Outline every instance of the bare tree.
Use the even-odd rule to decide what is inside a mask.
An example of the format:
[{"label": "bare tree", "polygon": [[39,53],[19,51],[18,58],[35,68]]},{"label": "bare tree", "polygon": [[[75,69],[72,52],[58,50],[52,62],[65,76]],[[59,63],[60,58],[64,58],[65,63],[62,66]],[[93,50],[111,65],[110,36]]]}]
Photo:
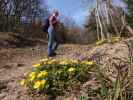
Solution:
[{"label": "bare tree", "polygon": [[43,9],[40,7],[42,3],[41,4],[42,0],[0,0],[0,31],[4,31],[4,30],[8,31],[8,29],[12,28],[12,30],[14,26],[17,26],[21,24],[20,22],[21,18],[22,17],[24,16],[28,18],[32,21],[34,21],[35,18],[39,17],[39,18],[44,16],[44,14],[47,14],[47,10],[46,7]]},{"label": "bare tree", "polygon": [[[122,33],[123,33],[126,28],[126,21],[125,14],[122,8],[118,7],[117,8],[114,4],[113,6],[113,1],[111,0],[96,0],[96,2],[95,6],[90,15],[88,18],[88,20],[85,26],[87,27],[85,28],[91,27],[95,27],[90,29],[97,30],[97,36],[98,40],[102,40],[107,39],[109,42],[112,36],[116,36],[120,37]],[[96,26],[96,29],[95,28]]]}]

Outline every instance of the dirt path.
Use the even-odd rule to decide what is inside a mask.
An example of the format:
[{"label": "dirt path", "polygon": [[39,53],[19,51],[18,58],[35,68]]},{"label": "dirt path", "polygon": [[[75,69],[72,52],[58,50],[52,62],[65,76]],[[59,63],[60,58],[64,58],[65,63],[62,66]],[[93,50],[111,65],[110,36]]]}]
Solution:
[{"label": "dirt path", "polygon": [[[1,49],[0,52],[0,100],[34,100],[33,98],[28,96],[28,94],[25,89],[19,86],[19,80],[23,77],[24,73],[29,71],[31,68],[32,64],[36,63],[40,59],[47,57],[47,46],[45,45],[43,46],[38,46],[30,48],[15,48]],[[88,57],[89,53],[90,47],[86,45],[74,45],[70,44],[68,45],[64,45],[60,46],[57,52],[58,55],[55,58],[59,59],[68,58],[82,59],[86,59]]]}]

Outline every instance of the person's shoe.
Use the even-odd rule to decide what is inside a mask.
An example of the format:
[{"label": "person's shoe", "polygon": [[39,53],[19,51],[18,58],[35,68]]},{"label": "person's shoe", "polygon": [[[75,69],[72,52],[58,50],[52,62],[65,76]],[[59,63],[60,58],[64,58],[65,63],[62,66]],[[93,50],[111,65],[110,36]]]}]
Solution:
[{"label": "person's shoe", "polygon": [[58,54],[54,52],[53,55],[57,56],[56,55]]},{"label": "person's shoe", "polygon": [[48,57],[54,57],[56,55],[50,54],[49,53]]},{"label": "person's shoe", "polygon": [[56,56],[56,53],[51,53],[53,54],[49,54],[48,57],[52,57]]}]

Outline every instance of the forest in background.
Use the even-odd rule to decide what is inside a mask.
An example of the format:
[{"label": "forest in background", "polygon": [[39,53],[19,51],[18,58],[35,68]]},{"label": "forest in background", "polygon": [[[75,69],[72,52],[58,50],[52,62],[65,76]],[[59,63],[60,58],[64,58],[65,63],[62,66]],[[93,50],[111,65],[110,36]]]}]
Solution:
[{"label": "forest in background", "polygon": [[[48,7],[44,2],[43,4],[43,8],[41,4],[45,1],[39,0],[1,0],[0,3],[0,31],[3,32],[7,32],[22,33],[28,36],[42,37],[44,35],[43,39],[44,38],[46,38],[46,33],[42,32],[44,20],[45,17],[49,16],[50,12],[49,13]],[[80,40],[80,43],[91,43],[97,40],[96,31],[97,26],[96,24],[95,9],[96,11],[95,6],[90,13],[88,8],[88,15],[84,24],[83,29],[78,26],[74,21],[73,18],[66,16],[60,16],[65,19],[63,23],[62,21],[60,24],[60,28],[58,30],[61,35],[62,39],[62,41],[67,42],[79,43]],[[124,24],[129,25],[127,30],[124,26],[124,29],[121,31],[124,33],[120,34],[123,36],[130,37],[131,34],[129,33],[128,32],[129,29],[131,33],[133,25],[133,19],[132,21],[133,14],[132,12],[133,8],[133,4],[132,0],[123,0],[126,6],[126,8],[122,8],[114,6],[118,9],[116,13],[119,12],[119,13],[113,16],[113,20],[116,24],[115,28],[116,26],[118,29],[118,30],[122,27],[121,24],[122,21],[118,18],[122,16],[126,17],[126,23]],[[108,25],[108,31],[110,31],[110,33],[116,34],[116,32],[118,33],[112,25],[110,25],[112,24]],[[88,2],[89,4],[90,2],[90,0],[83,0],[83,6],[86,6]],[[100,16],[101,18],[103,17],[101,16]]]}]

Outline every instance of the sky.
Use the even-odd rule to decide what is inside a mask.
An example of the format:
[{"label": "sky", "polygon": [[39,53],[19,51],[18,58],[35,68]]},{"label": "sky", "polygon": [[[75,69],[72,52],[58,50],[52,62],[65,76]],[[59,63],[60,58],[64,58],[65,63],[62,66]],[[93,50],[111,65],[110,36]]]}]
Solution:
[{"label": "sky", "polygon": [[[52,11],[52,9],[56,9],[60,11],[59,12],[62,14],[60,15],[68,16],[72,17],[78,25],[82,26],[83,22],[84,24],[85,19],[88,14],[89,10],[88,12],[88,9],[91,11],[90,7],[91,9],[95,3],[95,0],[90,0],[90,3],[86,4],[88,5],[86,6],[90,8],[86,8],[85,5],[83,7],[83,0],[45,0],[45,1],[48,6],[50,11]],[[124,4],[120,1],[122,0],[113,0],[115,5],[120,6],[124,6]]]}]

